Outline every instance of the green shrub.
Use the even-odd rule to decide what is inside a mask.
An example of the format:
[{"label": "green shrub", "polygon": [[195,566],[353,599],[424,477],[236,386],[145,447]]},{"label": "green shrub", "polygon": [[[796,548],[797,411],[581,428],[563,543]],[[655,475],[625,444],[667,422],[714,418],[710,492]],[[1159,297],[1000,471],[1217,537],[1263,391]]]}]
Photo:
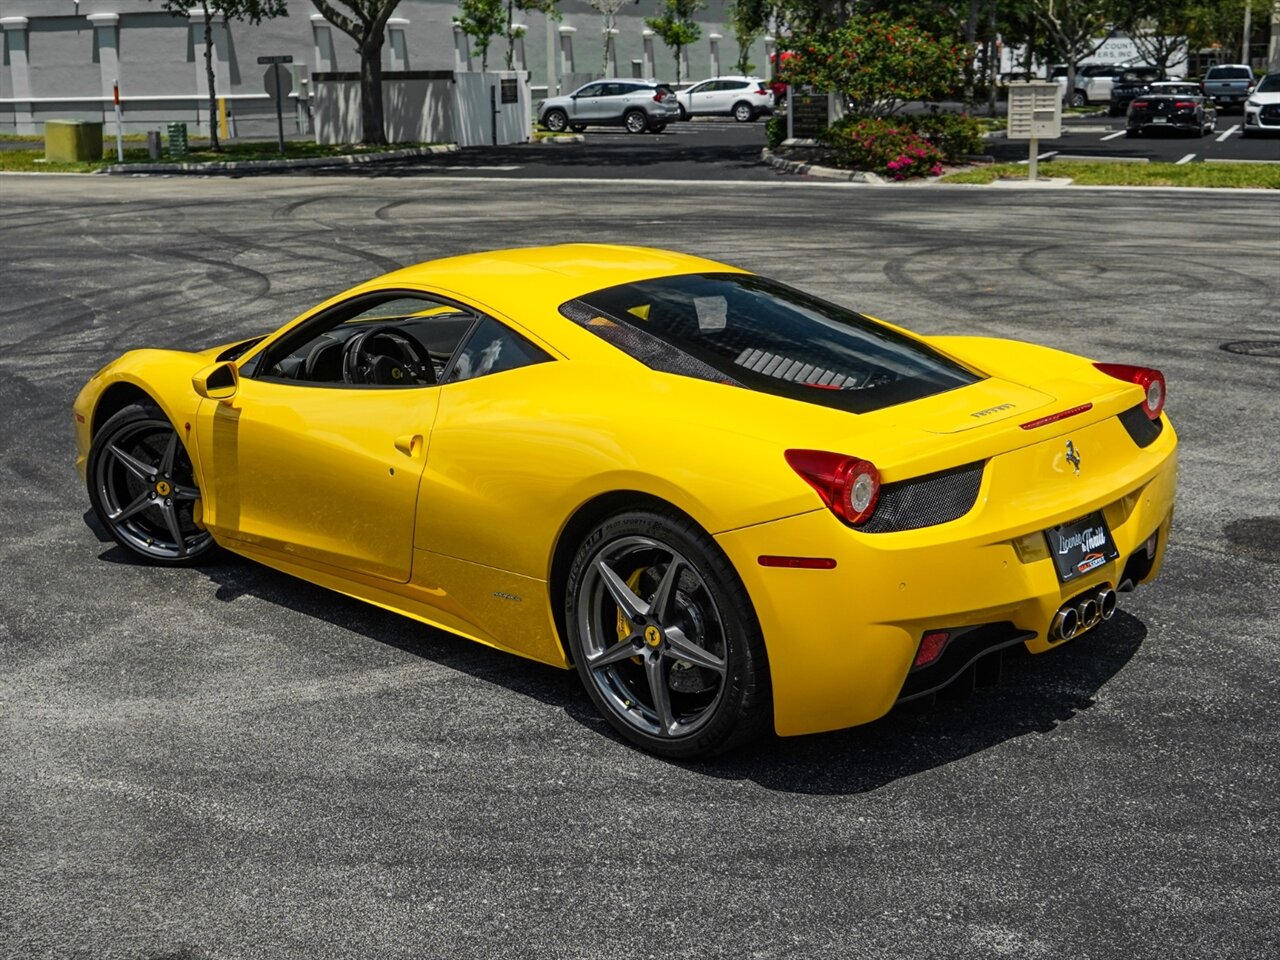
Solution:
[{"label": "green shrub", "polygon": [[909,122],[912,129],[929,140],[943,155],[948,162],[962,161],[967,155],[984,153],[983,125],[975,118],[967,114],[949,113],[931,113],[898,118]]},{"label": "green shrub", "polygon": [[939,148],[914,130],[910,122],[903,122],[904,118],[889,119],[862,117],[843,120],[822,133],[821,141],[832,149],[835,162],[841,167],[871,171],[895,180],[941,175],[944,156]]},{"label": "green shrub", "polygon": [[787,118],[785,113],[775,113],[766,123],[765,127],[766,141],[769,150],[776,150],[786,138],[787,126]]}]

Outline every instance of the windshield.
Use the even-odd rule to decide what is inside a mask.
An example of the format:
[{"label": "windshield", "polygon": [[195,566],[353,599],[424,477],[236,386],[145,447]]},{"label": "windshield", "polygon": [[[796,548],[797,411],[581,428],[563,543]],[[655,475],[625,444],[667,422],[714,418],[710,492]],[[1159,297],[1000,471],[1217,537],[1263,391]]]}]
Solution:
[{"label": "windshield", "polygon": [[1280,92],[1280,73],[1268,74],[1258,85],[1254,91],[1258,93],[1275,93]]},{"label": "windshield", "polygon": [[735,384],[771,394],[861,413],[932,395],[983,379],[923,344],[852,311],[759,276],[717,273],[669,277],[607,288],[562,305],[561,313],[654,369]]}]

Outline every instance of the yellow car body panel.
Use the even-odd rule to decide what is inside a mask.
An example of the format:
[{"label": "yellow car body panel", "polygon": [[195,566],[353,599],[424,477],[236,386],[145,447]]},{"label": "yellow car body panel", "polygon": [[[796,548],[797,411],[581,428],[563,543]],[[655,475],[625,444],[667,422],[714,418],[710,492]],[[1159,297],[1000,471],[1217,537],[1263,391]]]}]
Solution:
[{"label": "yellow car body panel", "polygon": [[[315,313],[365,292],[392,290],[421,291],[457,301],[511,326],[547,352],[550,361],[469,380],[410,389],[354,390],[242,378],[236,396],[219,402],[198,397],[190,379],[221,353],[142,350],[128,353],[93,376],[74,404],[81,476],[95,424],[128,391],[143,391],[163,409],[185,440],[204,499],[202,520],[220,545],[268,565],[495,647],[560,667],[568,665],[550,585],[559,541],[575,513],[598,497],[627,492],[665,502],[688,515],[716,540],[746,585],[767,646],[777,732],[786,735],[833,729],[873,720],[894,705],[925,630],[1007,620],[1032,635],[1030,650],[1047,650],[1049,622],[1063,601],[1096,584],[1116,584],[1124,560],[1160,532],[1149,580],[1158,572],[1173,512],[1177,439],[1166,418],[1156,442],[1138,449],[1115,417],[1142,401],[1142,388],[1103,375],[1084,358],[1018,342],[966,337],[923,337],[893,327],[985,377],[974,384],[859,415],[651,369],[560,314],[564,302],[616,284],[683,273],[742,271],[699,258],[639,248],[574,245],[457,257],[396,271],[335,297],[270,334],[236,360],[241,367]],[[782,457],[785,449],[826,449],[875,461],[885,484],[981,460],[987,463],[975,508],[956,521],[897,533],[867,534],[842,525]],[[1064,586],[1042,544],[1041,530],[1102,509],[1121,557]],[[761,555],[831,557],[831,570],[764,568]],[[1030,420],[1087,403],[1084,413],[1031,430],[1022,427]],[[1065,438],[1086,457],[1086,470],[1074,472],[1064,460]]]}]

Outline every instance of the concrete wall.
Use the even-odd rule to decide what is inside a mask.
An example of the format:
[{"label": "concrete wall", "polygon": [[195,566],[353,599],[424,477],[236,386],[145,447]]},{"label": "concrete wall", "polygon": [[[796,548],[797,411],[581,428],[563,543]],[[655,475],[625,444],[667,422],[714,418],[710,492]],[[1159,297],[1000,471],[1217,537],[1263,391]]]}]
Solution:
[{"label": "concrete wall", "polygon": [[[4,59],[0,66],[0,131],[38,131],[45,117],[111,116],[111,82],[119,77],[127,128],[140,131],[172,118],[197,123],[205,130],[208,121],[203,58],[203,23],[165,14],[156,2],[139,0],[0,0],[0,25],[4,30]],[[289,16],[255,26],[234,22],[215,26],[217,92],[226,96],[238,135],[274,136],[273,110],[264,92],[259,55],[293,55],[299,82],[312,71],[356,71],[360,63],[352,40],[320,18],[309,0],[290,0]],[[383,51],[383,68],[401,70],[480,70],[480,58],[460,56],[452,21],[458,11],[454,0],[401,0],[392,25],[399,35],[390,37]],[[561,22],[550,21],[556,59],[563,55],[562,28],[566,28],[573,60],[564,89],[602,74],[604,40],[599,15],[581,0],[560,0]],[[646,58],[643,18],[658,14],[657,0],[643,0],[622,10],[614,40],[617,75],[634,76],[632,61],[640,61],[642,72],[667,81],[675,80],[675,59],[656,38],[651,38],[652,59]],[[700,15],[703,37],[687,51],[688,80],[711,75],[711,33],[719,33],[721,73],[730,72],[738,50],[724,22],[724,0],[712,0]],[[542,14],[516,14],[528,27],[523,39],[524,67],[530,72],[535,98],[541,96],[547,80],[547,19]],[[506,39],[495,38],[490,50],[489,69],[505,68]],[[752,56],[758,74],[765,74],[765,46],[758,42]],[[305,104],[292,108],[293,128],[307,128]],[[294,94],[308,95],[304,83],[297,83]],[[566,81],[566,70],[558,68],[556,78]]]}]

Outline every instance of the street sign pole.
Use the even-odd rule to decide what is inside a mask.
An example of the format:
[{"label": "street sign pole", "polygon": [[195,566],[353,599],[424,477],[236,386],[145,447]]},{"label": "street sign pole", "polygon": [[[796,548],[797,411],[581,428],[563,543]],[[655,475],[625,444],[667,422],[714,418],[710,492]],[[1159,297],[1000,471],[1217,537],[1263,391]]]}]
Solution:
[{"label": "street sign pole", "polygon": [[277,116],[278,138],[279,153],[283,156],[286,151],[284,138],[282,112],[282,94],[279,71],[281,66],[277,63],[272,65],[275,78],[275,103]]},{"label": "street sign pole", "polygon": [[291,55],[280,55],[276,56],[260,56],[257,61],[259,65],[270,65],[265,80],[269,93],[274,96],[277,118],[278,140],[279,154],[284,155],[286,151],[283,128],[283,112],[282,101],[286,92],[282,85],[280,70],[280,64],[290,64],[294,61]]}]

